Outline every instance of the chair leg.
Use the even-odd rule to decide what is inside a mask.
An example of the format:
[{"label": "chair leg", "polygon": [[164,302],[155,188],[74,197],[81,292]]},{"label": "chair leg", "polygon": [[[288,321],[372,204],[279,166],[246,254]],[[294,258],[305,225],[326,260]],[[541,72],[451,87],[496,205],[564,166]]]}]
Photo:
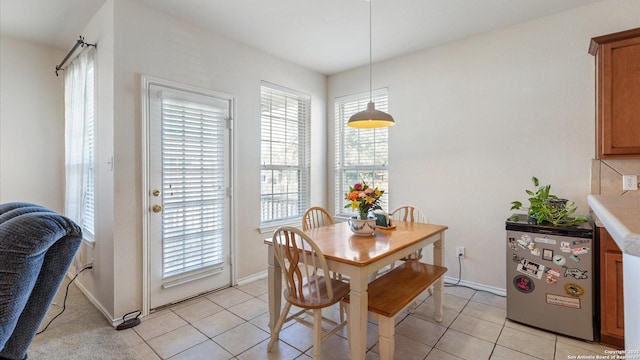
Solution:
[{"label": "chair leg", "polygon": [[313,360],[321,360],[321,354],[322,332],[322,309],[319,308],[314,310],[314,333],[313,356]]},{"label": "chair leg", "polygon": [[271,338],[267,348],[267,352],[270,352],[273,346],[277,341],[279,337],[279,333],[282,327],[291,307],[291,303],[287,302],[285,305],[285,307],[282,311],[278,320],[271,334]]}]

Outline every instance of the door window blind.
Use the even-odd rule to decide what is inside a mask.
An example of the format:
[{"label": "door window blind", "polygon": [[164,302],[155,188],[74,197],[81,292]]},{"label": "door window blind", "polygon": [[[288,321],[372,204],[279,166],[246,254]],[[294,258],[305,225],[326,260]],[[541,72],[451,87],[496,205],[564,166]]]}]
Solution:
[{"label": "door window blind", "polygon": [[225,134],[227,130],[228,110],[228,103],[203,96],[187,96],[166,91],[161,92],[162,140],[162,168],[163,203],[162,222],[163,246],[163,278],[168,280],[187,273],[200,272],[221,267],[224,262],[224,217],[226,192],[225,175]]},{"label": "door window blind", "polygon": [[[388,202],[389,196],[388,187],[389,183],[388,174],[388,128],[362,129],[349,127],[346,125],[350,117],[357,112],[365,110],[370,99],[368,92],[360,94],[342,97],[335,99],[335,197],[335,215],[352,216],[357,214],[350,209],[344,207],[347,203],[344,196],[351,186],[358,182],[365,181],[370,187],[377,187],[381,190],[385,190],[385,194],[381,199],[380,204],[384,211],[388,211]],[[379,89],[372,92],[372,98],[376,108],[381,111],[388,111],[388,94],[386,89]]]},{"label": "door window blind", "polygon": [[299,92],[263,82],[261,89],[261,224],[266,225],[275,222],[299,219],[309,206],[309,141],[310,97]]}]

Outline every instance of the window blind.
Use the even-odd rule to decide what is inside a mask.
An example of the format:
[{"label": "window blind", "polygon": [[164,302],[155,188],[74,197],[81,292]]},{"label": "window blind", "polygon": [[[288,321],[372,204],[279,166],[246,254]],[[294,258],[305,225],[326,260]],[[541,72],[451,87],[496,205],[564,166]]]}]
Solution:
[{"label": "window blind", "polygon": [[95,174],[94,170],[95,154],[95,112],[94,108],[95,84],[95,74],[94,70],[95,48],[86,48],[69,64],[65,71],[65,185],[65,215],[79,224],[83,230],[83,237],[91,241],[95,240]]},{"label": "window blind", "polygon": [[[389,196],[388,187],[389,183],[388,174],[388,128],[362,129],[349,127],[346,125],[350,117],[357,112],[365,110],[370,99],[369,92],[337,98],[335,100],[335,170],[335,215],[352,216],[357,214],[351,210],[343,207],[348,203],[344,198],[345,193],[357,182],[365,181],[370,187],[376,187],[386,192],[381,199],[380,204],[384,211],[388,211],[388,202]],[[379,89],[372,92],[372,98],[377,110],[388,111],[388,95],[386,89]]]},{"label": "window blind", "polygon": [[163,278],[167,281],[175,281],[175,277],[183,277],[185,273],[201,272],[205,270],[214,270],[221,267],[224,262],[224,218],[226,190],[225,177],[225,134],[228,117],[228,107],[220,100],[222,106],[218,106],[215,101],[208,102],[205,96],[194,96],[185,98],[164,90],[161,95],[162,137],[162,168],[163,206],[162,219],[163,249]]},{"label": "window blind", "polygon": [[300,218],[309,206],[309,144],[310,96],[275,85],[263,82],[261,89],[261,224],[266,224]]},{"label": "window blind", "polygon": [[85,138],[88,164],[87,165],[85,196],[85,202],[83,218],[84,237],[95,241],[95,173],[94,169],[95,159],[95,123],[94,100],[95,89],[94,84],[94,61],[89,61],[87,64],[86,94],[85,98],[86,104],[86,136]]}]

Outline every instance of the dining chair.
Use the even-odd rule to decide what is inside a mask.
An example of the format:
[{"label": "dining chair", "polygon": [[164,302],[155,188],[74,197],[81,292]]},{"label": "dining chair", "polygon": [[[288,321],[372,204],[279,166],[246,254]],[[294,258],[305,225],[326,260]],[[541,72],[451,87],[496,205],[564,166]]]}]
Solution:
[{"label": "dining chair", "polygon": [[[422,223],[429,223],[428,217],[426,215],[422,210],[418,208],[413,206],[406,205],[395,209],[390,215],[392,222],[395,221],[415,222]],[[422,257],[422,249],[419,250],[400,259],[402,261],[419,261]],[[416,303],[414,301],[413,306],[408,308],[410,312],[414,312]],[[433,287],[429,286],[427,290],[429,294],[433,294]],[[391,264],[391,269],[394,269],[394,264]]]},{"label": "dining chair", "polygon": [[[418,208],[411,206],[401,206],[393,211],[390,216],[393,224],[393,221],[415,222],[422,223],[429,223],[428,218],[424,212]],[[418,260],[422,258],[422,249],[417,251],[401,259],[401,260],[405,261],[410,260]]]},{"label": "dining chair", "polygon": [[[303,231],[334,224],[333,218],[327,210],[321,207],[316,206],[310,208],[303,214],[302,221],[302,227]],[[347,280],[341,273],[331,272],[330,276],[335,279],[341,281]],[[341,302],[340,307],[340,322],[344,321],[344,315],[346,311],[343,304]]]},{"label": "dining chair", "polygon": [[[348,323],[342,317],[339,323],[322,316],[322,309],[340,302],[347,296],[350,290],[349,285],[330,276],[323,276],[323,274],[331,274],[330,269],[324,255],[312,239],[299,228],[285,226],[277,229],[273,236],[273,248],[275,256],[282,269],[285,285],[283,296],[286,302],[278,320],[272,332],[267,351],[271,351],[272,347],[277,341],[284,322],[295,320],[313,329],[314,333],[313,350],[313,359],[320,359],[322,341],[343,328]],[[289,316],[289,312],[292,305],[302,309]],[[309,321],[301,315],[313,314],[313,322]],[[331,329],[324,333],[322,325],[324,321]]]},{"label": "dining chair", "polygon": [[316,206],[308,209],[304,214],[302,220],[302,229],[307,230],[329,225],[334,224],[334,220],[327,210],[321,207]]}]

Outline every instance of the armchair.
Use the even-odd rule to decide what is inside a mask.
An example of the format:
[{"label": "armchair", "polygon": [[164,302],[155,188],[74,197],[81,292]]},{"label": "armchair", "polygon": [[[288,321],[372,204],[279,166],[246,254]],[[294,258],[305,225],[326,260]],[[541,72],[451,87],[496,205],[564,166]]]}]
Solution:
[{"label": "armchair", "polygon": [[26,359],[27,351],[62,281],[81,242],[82,236],[81,228],[71,220],[39,205],[13,202],[0,205],[0,359]]}]

